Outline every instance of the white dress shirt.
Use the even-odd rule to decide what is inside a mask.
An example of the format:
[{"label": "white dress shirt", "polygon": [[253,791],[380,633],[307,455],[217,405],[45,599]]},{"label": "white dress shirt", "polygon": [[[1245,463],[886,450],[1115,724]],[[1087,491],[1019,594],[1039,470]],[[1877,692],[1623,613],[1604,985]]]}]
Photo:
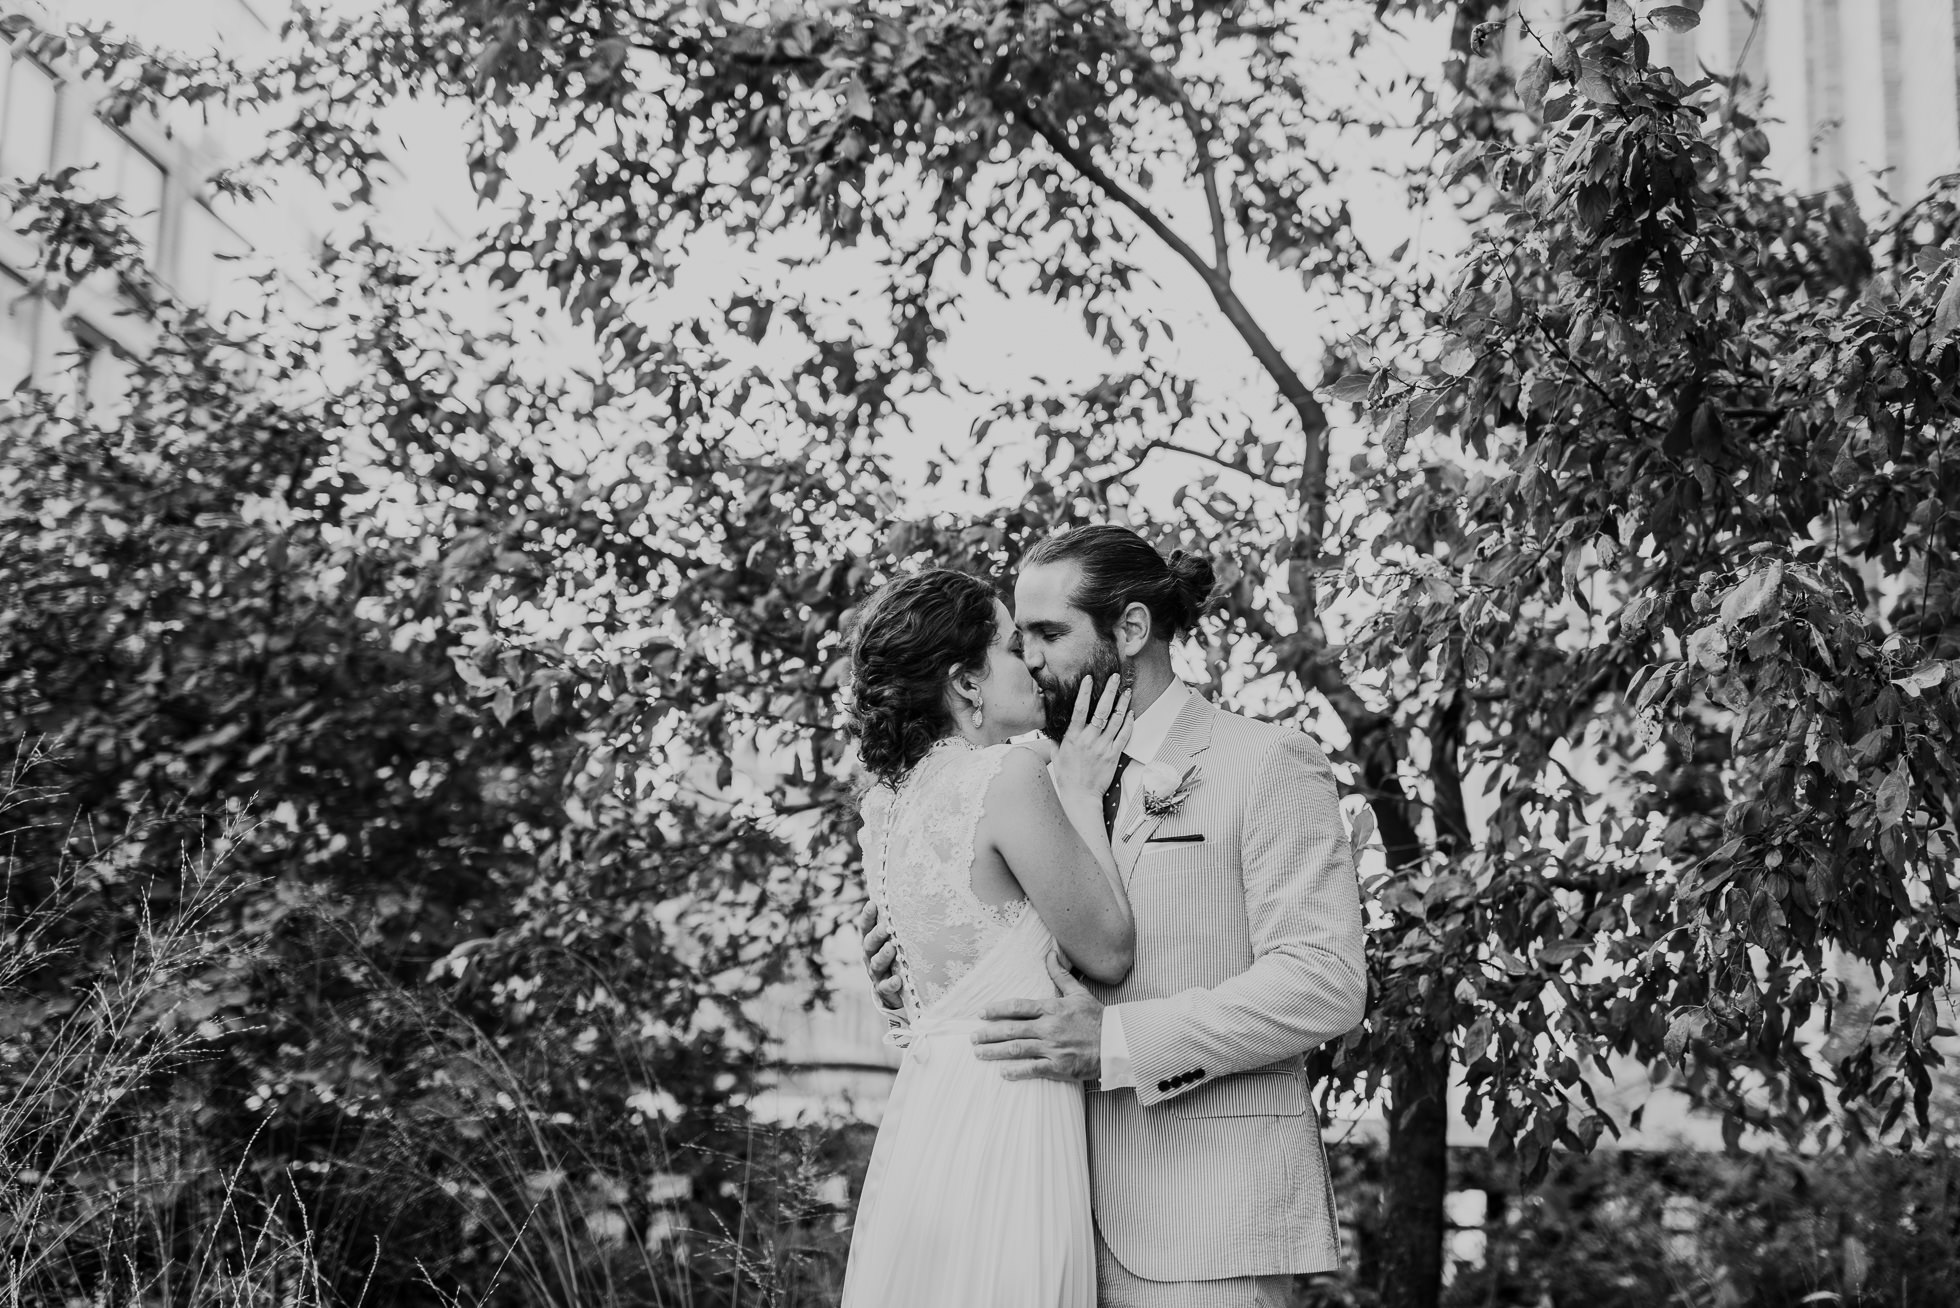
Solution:
[{"label": "white dress shirt", "polygon": [[[1186,702],[1193,692],[1181,682],[1173,681],[1136,720],[1124,754],[1135,764],[1148,764],[1156,759]],[[1136,1084],[1122,1022],[1120,1005],[1110,1005],[1103,1010],[1100,1051],[1101,1063],[1100,1089],[1104,1091],[1133,1088]],[[1125,769],[1119,803],[1119,814],[1139,782],[1136,766]]]}]

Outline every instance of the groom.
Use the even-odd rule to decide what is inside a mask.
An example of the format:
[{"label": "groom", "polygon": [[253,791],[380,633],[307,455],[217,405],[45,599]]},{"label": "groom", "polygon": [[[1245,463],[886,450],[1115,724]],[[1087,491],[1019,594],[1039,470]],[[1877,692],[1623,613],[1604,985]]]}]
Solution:
[{"label": "groom", "polygon": [[[1065,723],[1081,678],[1121,672],[1133,687],[1134,731],[1104,811],[1137,926],[1136,964],[1124,983],[1088,988],[1051,962],[1060,997],[1012,1001],[990,1008],[976,1039],[978,1058],[1002,1061],[1004,1075],[1085,1082],[1101,1308],[1277,1308],[1290,1302],[1291,1275],[1339,1266],[1334,1196],[1303,1064],[1304,1053],[1344,1034],[1360,1021],[1366,997],[1363,937],[1355,874],[1331,772],[1322,751],[1303,733],[1218,710],[1175,679],[1170,643],[1194,625],[1213,585],[1209,563],[1181,553],[1168,562],[1134,532],[1104,524],[1049,537],[1027,554],[1014,591],[1023,657],[1049,704],[1052,735]],[[876,981],[891,969],[882,925],[865,936]]]}]

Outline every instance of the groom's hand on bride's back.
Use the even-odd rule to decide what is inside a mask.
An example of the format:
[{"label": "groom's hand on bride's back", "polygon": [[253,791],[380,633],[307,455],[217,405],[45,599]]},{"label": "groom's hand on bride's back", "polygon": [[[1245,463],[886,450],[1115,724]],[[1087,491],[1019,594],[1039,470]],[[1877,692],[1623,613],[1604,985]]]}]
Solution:
[{"label": "groom's hand on bride's back", "polygon": [[889,928],[884,922],[875,904],[867,903],[858,920],[866,965],[880,1004],[886,1009],[899,1010],[903,1008],[902,981],[896,970],[896,948]]},{"label": "groom's hand on bride's back", "polygon": [[1001,1074],[1008,1080],[1048,1079],[1099,1084],[1103,1006],[1069,970],[1057,953],[1049,954],[1047,968],[1060,993],[1054,998],[1008,1000],[985,1007],[980,1014],[985,1024],[974,1033],[975,1054],[980,1060],[1002,1062]]}]

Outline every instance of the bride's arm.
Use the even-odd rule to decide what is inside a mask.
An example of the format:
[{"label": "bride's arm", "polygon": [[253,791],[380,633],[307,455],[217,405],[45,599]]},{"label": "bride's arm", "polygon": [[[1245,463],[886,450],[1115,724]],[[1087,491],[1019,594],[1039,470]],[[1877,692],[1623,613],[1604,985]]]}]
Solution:
[{"label": "bride's arm", "polygon": [[1070,961],[1090,977],[1112,985],[1127,976],[1134,955],[1134,924],[1101,817],[1101,796],[1129,734],[1127,715],[1106,696],[1098,714],[1087,715],[1086,695],[1078,700],[1077,713],[1055,770],[1063,776],[1052,779],[1045,758],[1034,750],[1014,749],[1003,762],[988,795],[979,836],[998,853]]},{"label": "bride's arm", "polygon": [[1049,770],[1062,808],[1073,827],[1098,861],[1116,894],[1127,901],[1102,813],[1103,796],[1114,780],[1115,770],[1133,731],[1134,721],[1129,712],[1130,690],[1119,688],[1119,678],[1111,676],[1093,710],[1089,707],[1093,689],[1086,680],[1078,691],[1072,719]]}]

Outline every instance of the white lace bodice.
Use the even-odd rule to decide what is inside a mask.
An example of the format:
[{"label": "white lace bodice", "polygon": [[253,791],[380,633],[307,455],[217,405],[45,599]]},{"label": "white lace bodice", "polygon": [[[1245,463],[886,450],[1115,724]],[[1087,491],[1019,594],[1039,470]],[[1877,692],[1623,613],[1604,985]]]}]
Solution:
[{"label": "white lace bodice", "polygon": [[870,890],[895,939],[909,1009],[915,1017],[948,991],[1020,920],[1029,907],[1025,898],[994,907],[980,900],[971,887],[976,833],[988,789],[1012,745],[977,748],[956,736],[939,742],[896,788],[877,786],[861,801],[862,845]]}]

